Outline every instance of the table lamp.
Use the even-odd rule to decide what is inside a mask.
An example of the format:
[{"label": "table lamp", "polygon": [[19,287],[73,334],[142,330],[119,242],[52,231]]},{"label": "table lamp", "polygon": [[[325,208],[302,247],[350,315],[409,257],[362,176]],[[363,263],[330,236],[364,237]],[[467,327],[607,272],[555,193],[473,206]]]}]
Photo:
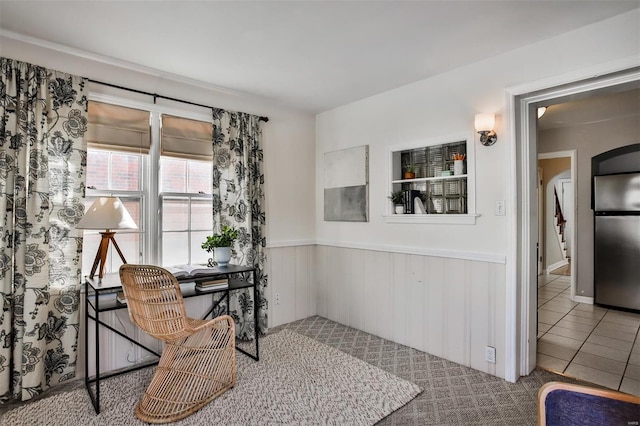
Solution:
[{"label": "table lamp", "polygon": [[99,278],[103,278],[109,244],[111,241],[123,263],[127,263],[123,255],[114,238],[115,232],[112,230],[127,229],[137,229],[138,227],[118,197],[99,197],[94,201],[76,227],[77,229],[100,230],[106,230],[99,233],[102,237],[93,265],[89,278],[93,278],[98,267],[100,264]]}]

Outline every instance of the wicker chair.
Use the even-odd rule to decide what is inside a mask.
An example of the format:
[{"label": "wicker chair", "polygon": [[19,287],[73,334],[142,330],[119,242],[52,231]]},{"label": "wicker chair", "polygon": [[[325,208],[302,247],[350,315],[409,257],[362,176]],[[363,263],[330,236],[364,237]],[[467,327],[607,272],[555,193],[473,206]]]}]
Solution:
[{"label": "wicker chair", "polygon": [[236,376],[235,365],[235,329],[233,320],[228,314],[211,320],[200,320],[187,318],[181,292],[177,281],[170,272],[157,266],[125,264],[120,267],[120,277],[127,301],[129,314],[132,321],[148,334],[165,342],[165,346],[153,379],[135,409],[136,418],[149,423],[168,423],[187,417],[235,385]]}]

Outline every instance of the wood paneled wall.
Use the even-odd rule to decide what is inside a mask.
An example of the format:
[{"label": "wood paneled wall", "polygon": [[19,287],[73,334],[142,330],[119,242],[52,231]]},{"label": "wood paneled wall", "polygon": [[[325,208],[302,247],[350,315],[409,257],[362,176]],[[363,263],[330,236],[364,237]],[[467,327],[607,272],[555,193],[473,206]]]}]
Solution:
[{"label": "wood paneled wall", "polygon": [[[317,314],[332,320],[464,365],[504,378],[505,328],[505,264],[476,261],[326,246],[316,246],[317,279]],[[485,362],[485,349],[487,345],[496,347],[496,365]]]}]

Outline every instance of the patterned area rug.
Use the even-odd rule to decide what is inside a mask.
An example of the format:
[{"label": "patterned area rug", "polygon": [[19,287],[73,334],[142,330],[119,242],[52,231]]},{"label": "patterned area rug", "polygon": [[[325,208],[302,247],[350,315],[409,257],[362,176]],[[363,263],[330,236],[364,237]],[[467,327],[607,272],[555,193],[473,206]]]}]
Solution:
[{"label": "patterned area rug", "polygon": [[[237,369],[237,385],[193,415],[175,424],[180,425],[247,425],[251,424],[270,425],[278,424],[297,425],[323,424],[348,425],[372,425],[404,405],[422,391],[418,386],[333,348],[289,330],[284,330],[261,339],[261,361],[256,362],[238,353],[236,357]],[[102,413],[95,415],[86,390],[79,389],[39,400],[8,412],[0,420],[0,425],[145,425],[133,416],[134,407],[150,380],[153,370],[149,368],[106,380],[101,385]]]},{"label": "patterned area rug", "polygon": [[276,332],[284,329],[291,330],[333,347],[418,385],[424,391],[405,405],[380,421],[378,425],[419,426],[467,426],[471,425],[494,426],[537,426],[537,394],[540,386],[549,381],[559,381],[589,385],[572,379],[536,368],[529,376],[521,377],[517,383],[509,383],[499,378],[420,351],[335,322],[319,316],[315,316],[274,328],[269,332]]}]

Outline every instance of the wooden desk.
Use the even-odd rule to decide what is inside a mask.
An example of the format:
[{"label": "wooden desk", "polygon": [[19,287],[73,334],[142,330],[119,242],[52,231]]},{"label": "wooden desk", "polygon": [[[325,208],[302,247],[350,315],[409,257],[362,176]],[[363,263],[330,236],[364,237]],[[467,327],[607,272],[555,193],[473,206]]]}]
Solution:
[{"label": "wooden desk", "polygon": [[[96,413],[100,414],[100,380],[109,378],[157,364],[158,361],[137,364],[133,366],[104,374],[100,374],[100,340],[99,335],[101,326],[115,333],[130,342],[159,358],[162,355],[123,333],[100,319],[100,313],[115,310],[126,309],[127,305],[119,302],[114,298],[102,301],[100,296],[117,293],[123,291],[118,272],[105,275],[102,279],[85,277],[85,384]],[[223,268],[218,267],[210,273],[193,277],[182,277],[177,279],[179,283],[196,283],[213,279],[227,278],[229,282],[228,288],[222,289],[201,291],[193,286],[185,287],[181,286],[183,298],[193,297],[212,294],[212,307],[203,315],[203,319],[211,315],[217,306],[226,298],[227,306],[227,314],[229,314],[229,302],[230,292],[253,287],[254,306],[255,356],[236,346],[237,350],[259,362],[258,307],[256,281],[256,268],[252,266],[229,265]],[[95,325],[95,354],[94,361],[96,375],[89,378],[89,344],[88,337],[89,319],[93,320]],[[253,283],[246,279],[248,274],[252,274]],[[95,394],[90,386],[95,382]]]}]

